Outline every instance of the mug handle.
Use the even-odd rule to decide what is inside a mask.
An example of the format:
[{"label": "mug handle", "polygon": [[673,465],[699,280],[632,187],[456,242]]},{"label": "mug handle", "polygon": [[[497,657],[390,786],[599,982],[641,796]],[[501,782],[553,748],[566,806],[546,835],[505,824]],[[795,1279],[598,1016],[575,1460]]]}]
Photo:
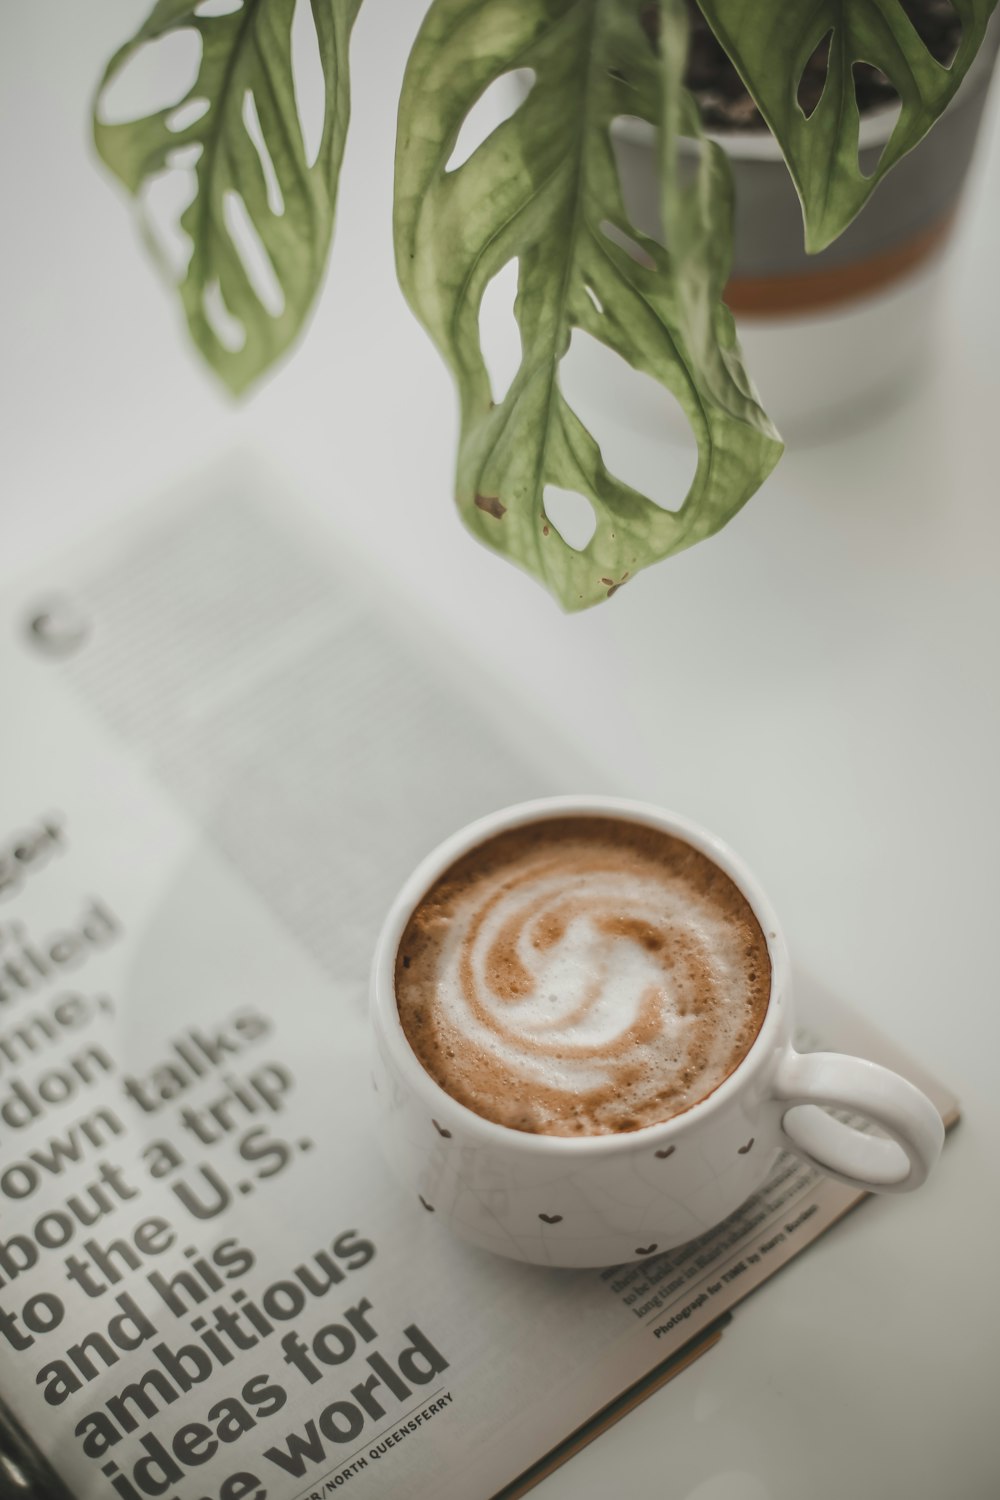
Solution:
[{"label": "mug handle", "polygon": [[[779,1063],[772,1091],[784,1106],[780,1124],[785,1141],[798,1154],[830,1176],[854,1188],[877,1192],[906,1192],[921,1186],[937,1159],[944,1141],[944,1126],[938,1111],[923,1092],[891,1070],[868,1060],[832,1052],[800,1053],[789,1047]],[[866,1117],[891,1139],[868,1135],[824,1112],[828,1109],[847,1109]]]}]

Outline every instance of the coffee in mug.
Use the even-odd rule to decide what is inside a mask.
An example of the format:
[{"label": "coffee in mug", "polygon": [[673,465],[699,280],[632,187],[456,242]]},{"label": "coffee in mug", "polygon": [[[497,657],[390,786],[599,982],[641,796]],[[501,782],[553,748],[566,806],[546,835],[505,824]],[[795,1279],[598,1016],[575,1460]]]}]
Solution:
[{"label": "coffee in mug", "polygon": [[496,1124],[549,1135],[598,1135],[639,1129],[675,1117],[711,1094],[737,1067],[758,1035],[767,1007],[772,976],[766,938],[745,895],[710,858],[669,833],[619,818],[551,818],[494,836],[458,859],[429,889],[410,917],[396,956],[395,983],[400,1020],[411,1047],[431,1077],[456,1101]]},{"label": "coffee in mug", "polygon": [[764,1184],[780,1151],[788,1149],[854,1189],[905,1193],[922,1184],[940,1152],[944,1127],[933,1105],[910,1081],[869,1060],[831,1052],[800,1053],[795,1047],[791,966],[776,914],[746,865],[717,838],[683,816],[617,798],[582,796],[547,799],[502,810],[456,833],[420,863],[392,904],[378,941],[372,972],[374,1122],[387,1160],[415,1210],[486,1250],[551,1267],[608,1265],[654,1254],[710,1230]]}]

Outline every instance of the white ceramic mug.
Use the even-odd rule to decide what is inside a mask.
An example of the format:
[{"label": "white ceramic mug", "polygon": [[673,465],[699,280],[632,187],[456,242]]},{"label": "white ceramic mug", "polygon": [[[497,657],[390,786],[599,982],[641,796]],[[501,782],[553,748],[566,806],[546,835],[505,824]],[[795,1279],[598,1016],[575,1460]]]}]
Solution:
[{"label": "white ceramic mug", "polygon": [[[374,1076],[381,1143],[394,1174],[418,1206],[468,1241],[502,1255],[544,1265],[579,1267],[623,1263],[693,1239],[724,1219],[761,1186],[779,1152],[788,1148],[839,1180],[866,1191],[905,1192],[921,1185],[939,1155],[944,1135],[941,1119],[928,1098],[902,1077],[872,1062],[836,1053],[799,1054],[792,1045],[792,1003],[788,952],[771,905],[742,861],[719,840],[686,819],[651,806],[607,797],[561,797],[513,806],[475,822],[445,841],[421,863],[395,899],[379,937],[372,973],[372,1009],[377,1053]],[[430,887],[459,857],[502,831],[560,815],[612,817],[664,830],[701,851],[733,880],[749,902],[767,938],[772,974],[769,1004],[760,1032],[740,1064],[711,1094],[683,1113],[659,1124],[619,1134],[566,1137],[522,1132],[482,1118],[449,1096],[424,1069],[407,1042],[399,1019],[394,992],[395,958],[408,919]],[[826,1113],[829,1108],[857,1112],[885,1133],[866,1135]]]}]

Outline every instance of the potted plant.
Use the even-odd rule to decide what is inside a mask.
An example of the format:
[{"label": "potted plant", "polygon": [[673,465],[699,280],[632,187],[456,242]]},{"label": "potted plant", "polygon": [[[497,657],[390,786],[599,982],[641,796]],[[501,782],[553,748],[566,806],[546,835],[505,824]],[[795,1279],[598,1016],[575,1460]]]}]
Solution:
[{"label": "potted plant", "polygon": [[[733,253],[733,171],[727,151],[705,132],[689,73],[690,18],[683,0],[431,0],[408,62],[399,105],[394,224],[397,269],[403,291],[455,375],[461,414],[455,497],[465,525],[482,541],[538,577],[569,610],[609,597],[638,570],[714,533],[742,507],[778,461],[782,444],[744,368],[725,292]],[[195,158],[195,196],[179,219],[191,250],[177,286],[191,334],[210,365],[235,392],[247,388],[286,351],[299,333],[322,280],[349,113],[348,43],[361,0],[309,0],[327,100],[322,134],[310,159],[297,113],[290,40],[295,0],[158,0],[144,25],[110,60],[96,98],[95,139],[100,155],[142,206],[143,188],[183,152]],[[908,14],[922,0],[753,0],[698,0],[698,11],[734,66],[782,155],[802,205],[807,250],[820,253],[848,228],[887,173],[922,139],[953,98],[981,48],[995,0],[953,0],[961,32],[948,62],[935,58]],[[577,328],[671,391],[683,406],[698,445],[698,465],[689,491],[678,511],[667,511],[615,477],[561,390],[558,370]],[[138,49],[188,28],[201,38],[201,63],[193,86],[174,106],[113,124],[102,115],[102,96]],[[522,361],[507,391],[492,390],[479,336],[479,307],[489,282],[516,258]],[[630,218],[612,136],[623,118],[655,129],[660,234]],[[896,122],[874,165],[859,159],[858,63],[878,69],[899,96]],[[530,82],[521,104],[459,166],[449,165],[463,122],[487,88],[512,73]],[[596,530],[583,548],[566,542],[544,506],[547,485],[578,492],[593,506]],[[829,36],[821,85],[812,101],[801,82]],[[252,257],[265,263],[270,295],[263,291]]]},{"label": "potted plant", "polygon": [[[998,39],[994,23],[939,124],[903,158],[864,209],[824,250],[811,254],[804,243],[801,205],[779,147],[734,65],[694,0],[688,0],[691,29],[686,76],[705,128],[726,151],[734,183],[733,257],[724,299],[735,315],[744,357],[770,415],[786,436],[825,435],[842,429],[845,421],[877,414],[882,401],[925,365],[934,347],[943,300],[945,251],[951,236],[992,73]],[[620,122],[612,133],[627,212],[637,227],[662,239],[653,131],[639,121]],[[855,61],[850,71],[859,119],[857,158],[862,175],[870,178],[898,123],[901,98],[886,73],[868,63]],[[911,24],[937,64],[949,68],[959,49],[963,25],[951,0],[901,0]],[[814,112],[826,92],[834,33],[832,25],[805,64],[795,98],[806,119]],[[615,404],[619,417],[647,428],[651,414],[631,390]],[[615,402],[616,393],[606,389],[604,402]],[[655,27],[656,9],[646,12]]]}]

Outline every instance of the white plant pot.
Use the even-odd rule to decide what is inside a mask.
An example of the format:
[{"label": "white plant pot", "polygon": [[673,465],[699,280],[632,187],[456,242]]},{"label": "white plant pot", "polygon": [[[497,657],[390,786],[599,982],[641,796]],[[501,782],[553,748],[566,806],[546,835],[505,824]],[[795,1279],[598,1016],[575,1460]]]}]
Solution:
[{"label": "white plant pot", "polygon": [[[778,147],[767,130],[713,135],[730,157],[735,183],[734,254],[726,301],[733,307],[749,373],[769,414],[785,437],[819,437],[854,421],[870,418],[926,368],[939,337],[946,253],[991,79],[1000,31],[995,24],[954,100],[928,136],[887,175],[859,217],[833,245],[816,257],[805,254],[799,201]],[[613,138],[626,209],[636,228],[662,241],[654,130],[640,121],[618,121]],[[677,428],[681,411],[650,388],[639,393],[626,372],[619,385],[604,361],[585,349],[574,353],[573,383],[582,382],[620,420],[647,433],[664,424]],[[863,117],[859,153],[863,169],[873,170],[899,113],[889,108]]]}]

